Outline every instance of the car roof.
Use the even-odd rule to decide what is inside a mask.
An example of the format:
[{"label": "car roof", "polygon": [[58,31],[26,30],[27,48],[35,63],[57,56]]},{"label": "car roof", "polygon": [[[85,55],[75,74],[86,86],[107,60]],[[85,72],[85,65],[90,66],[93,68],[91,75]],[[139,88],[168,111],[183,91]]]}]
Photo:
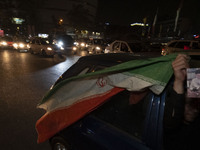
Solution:
[{"label": "car roof", "polygon": [[[140,59],[151,58],[154,56],[150,56],[144,55],[143,56],[137,55],[130,53],[107,53],[109,54],[104,54],[92,55],[81,57],[79,58],[78,62],[84,62],[94,64],[99,64],[101,61],[101,64],[106,64],[112,66],[112,65],[121,63],[126,62],[131,60]],[[156,55],[155,57],[157,57]]]},{"label": "car roof", "polygon": [[152,58],[152,55],[151,57],[146,55],[147,56],[142,56],[136,55],[129,53],[107,53],[109,54],[104,54],[92,55],[84,56],[80,57],[76,63],[74,64],[61,75],[58,80],[57,80],[53,86],[55,85],[64,79],[71,77],[78,74],[83,68],[91,66],[90,67],[91,70],[94,66],[101,66],[102,68],[109,67],[120,64],[120,63],[127,62],[127,61],[139,59]]}]

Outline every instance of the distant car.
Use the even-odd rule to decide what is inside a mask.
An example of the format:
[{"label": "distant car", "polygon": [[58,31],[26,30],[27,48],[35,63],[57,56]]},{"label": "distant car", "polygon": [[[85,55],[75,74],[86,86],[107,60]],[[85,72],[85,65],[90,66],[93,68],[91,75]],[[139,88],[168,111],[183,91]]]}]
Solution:
[{"label": "distant car", "polygon": [[88,50],[89,42],[90,40],[87,38],[78,38],[80,39],[76,39],[74,42],[73,50],[73,54],[80,53],[82,51],[87,51]]},{"label": "distant car", "polygon": [[18,39],[14,40],[13,44],[13,48],[20,52],[28,52],[30,47],[29,42],[29,40],[28,39],[20,38],[16,38]]},{"label": "distant car", "polygon": [[129,53],[140,52],[148,49],[147,48],[141,41],[128,41],[116,40],[110,44],[108,44],[110,45],[106,47],[104,53]]},{"label": "distant car", "polygon": [[58,51],[62,54],[70,54],[72,53],[72,49],[74,45],[74,39],[69,35],[56,35],[51,38],[53,44],[57,46],[54,48],[58,50],[56,51]]},{"label": "distant car", "polygon": [[[49,139],[50,145],[51,143],[52,150],[62,150],[66,149],[73,150],[133,150],[159,150],[163,148],[163,121],[165,102],[165,90],[161,95],[156,95],[149,91],[147,91],[148,94],[138,103],[131,105],[130,102],[133,93],[129,91],[124,91],[114,96],[105,103],[95,110],[94,110],[84,117],[63,130],[59,132]],[[76,75],[84,74],[96,71],[125,62],[136,59],[145,59],[150,57],[145,57],[135,56],[134,54],[126,53],[112,53],[106,54],[93,55],[82,57],[71,67],[65,72],[59,78],[52,87],[52,88],[62,81],[67,79]]]},{"label": "distant car", "polygon": [[43,38],[35,37],[37,38],[33,38],[29,44],[30,47],[29,50],[31,54],[39,54],[45,56],[49,56],[53,57],[55,55],[56,51],[55,45],[52,44],[49,39],[45,38]]},{"label": "distant car", "polygon": [[13,38],[9,36],[5,36],[1,38],[0,39],[0,47],[2,48],[6,48],[13,49]]},{"label": "distant car", "polygon": [[89,42],[88,46],[88,50],[89,54],[95,54],[104,53],[105,47],[108,45],[104,39],[91,39]]},{"label": "distant car", "polygon": [[169,42],[168,42],[166,46],[162,49],[161,55],[167,55],[173,53],[185,53],[189,55],[200,55],[200,43],[199,41],[191,40],[173,40]]}]

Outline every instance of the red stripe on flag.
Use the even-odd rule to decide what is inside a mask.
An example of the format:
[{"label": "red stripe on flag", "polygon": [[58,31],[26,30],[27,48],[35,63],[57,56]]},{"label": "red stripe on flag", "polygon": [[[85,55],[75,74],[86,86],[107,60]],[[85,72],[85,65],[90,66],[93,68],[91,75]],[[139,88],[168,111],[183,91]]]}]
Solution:
[{"label": "red stripe on flag", "polygon": [[74,104],[71,105],[64,108],[58,109],[48,113],[44,114],[36,123],[36,129],[38,134],[38,138],[37,142],[40,143],[41,143],[52,137],[54,135],[63,129],[69,126],[73,123],[75,122],[99,106],[108,99],[112,96],[115,95],[121,91],[125,90],[121,88],[113,88],[113,89],[105,93],[100,95],[96,95],[95,97],[89,98],[79,101]]}]

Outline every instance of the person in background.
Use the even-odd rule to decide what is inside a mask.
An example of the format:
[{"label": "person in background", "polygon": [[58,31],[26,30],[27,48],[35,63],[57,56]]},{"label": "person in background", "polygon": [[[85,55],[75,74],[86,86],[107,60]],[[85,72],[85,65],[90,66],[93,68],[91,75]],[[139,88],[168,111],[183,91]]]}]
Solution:
[{"label": "person in background", "polygon": [[170,84],[169,86],[166,97],[165,106],[164,118],[163,122],[164,128],[164,149],[167,150],[193,150],[200,149],[200,144],[199,146],[200,139],[200,118],[199,111],[195,104],[195,102],[199,100],[198,99],[194,99],[188,98],[186,97],[184,85],[186,84],[186,73],[187,75],[186,69],[189,68],[189,63],[190,57],[186,55],[180,53],[172,63],[172,67],[174,72],[174,82],[171,86]]}]

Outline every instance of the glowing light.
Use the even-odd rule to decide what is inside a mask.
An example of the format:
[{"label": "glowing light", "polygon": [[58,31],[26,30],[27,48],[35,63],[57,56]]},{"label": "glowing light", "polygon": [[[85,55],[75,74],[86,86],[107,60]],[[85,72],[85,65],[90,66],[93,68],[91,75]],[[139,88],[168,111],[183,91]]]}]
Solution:
[{"label": "glowing light", "polygon": [[133,26],[146,26],[144,25],[148,26],[148,24],[140,23],[134,23],[130,25]]},{"label": "glowing light", "polygon": [[46,49],[51,51],[53,49],[50,47],[46,47],[48,48]]},{"label": "glowing light", "polygon": [[24,48],[26,46],[22,43],[20,43],[19,46],[20,48]]}]

